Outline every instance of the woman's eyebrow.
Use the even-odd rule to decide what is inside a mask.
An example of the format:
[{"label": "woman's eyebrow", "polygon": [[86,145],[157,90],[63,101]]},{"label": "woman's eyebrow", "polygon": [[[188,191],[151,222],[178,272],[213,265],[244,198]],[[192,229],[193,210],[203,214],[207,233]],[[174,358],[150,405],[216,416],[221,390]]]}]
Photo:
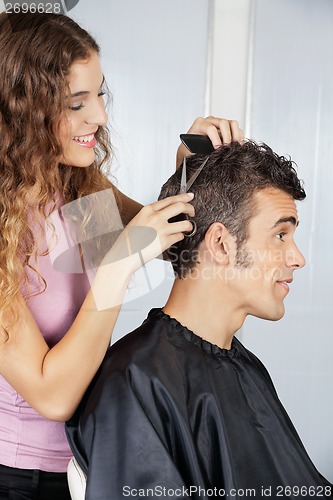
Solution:
[{"label": "woman's eyebrow", "polygon": [[[70,95],[70,98],[73,98],[89,94],[91,92],[89,91],[79,91]],[[104,85],[105,81],[105,77],[103,75],[103,79],[101,84],[99,88],[100,88]]]}]

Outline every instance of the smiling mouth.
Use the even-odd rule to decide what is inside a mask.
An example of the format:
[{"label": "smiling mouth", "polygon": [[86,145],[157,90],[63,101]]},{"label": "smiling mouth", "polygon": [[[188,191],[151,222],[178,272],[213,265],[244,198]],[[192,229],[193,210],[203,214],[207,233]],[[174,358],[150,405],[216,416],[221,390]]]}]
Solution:
[{"label": "smiling mouth", "polygon": [[97,142],[94,134],[90,134],[88,135],[78,136],[74,136],[72,139],[77,145],[88,148],[92,148],[96,146]]},{"label": "smiling mouth", "polygon": [[287,291],[288,294],[290,290],[289,285],[293,280],[291,279],[287,279],[289,280],[281,281],[277,281],[277,285],[278,284],[282,287]]}]

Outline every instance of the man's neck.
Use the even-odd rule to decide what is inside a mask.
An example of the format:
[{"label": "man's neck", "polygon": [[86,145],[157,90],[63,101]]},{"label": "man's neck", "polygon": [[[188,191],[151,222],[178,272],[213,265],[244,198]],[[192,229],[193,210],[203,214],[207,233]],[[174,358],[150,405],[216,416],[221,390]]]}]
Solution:
[{"label": "man's neck", "polygon": [[217,345],[221,348],[230,349],[233,336],[242,325],[245,319],[245,315],[241,310],[237,309],[234,298],[230,296],[227,290],[214,285],[210,280],[194,279],[189,277],[182,280],[176,279],[169,297],[168,301],[163,309],[165,313],[179,321],[182,325],[187,327],[197,335],[213,344]]}]

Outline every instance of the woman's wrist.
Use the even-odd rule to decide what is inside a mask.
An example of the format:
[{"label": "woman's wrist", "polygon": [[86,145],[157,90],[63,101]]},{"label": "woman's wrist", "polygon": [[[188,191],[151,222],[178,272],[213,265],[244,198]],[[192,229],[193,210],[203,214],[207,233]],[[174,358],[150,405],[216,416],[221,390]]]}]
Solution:
[{"label": "woman's wrist", "polygon": [[135,271],[137,271],[142,265],[138,254],[134,254],[130,256],[114,262],[106,258],[104,258],[95,275],[92,281],[91,290],[97,310],[103,310],[121,306],[126,289]]}]

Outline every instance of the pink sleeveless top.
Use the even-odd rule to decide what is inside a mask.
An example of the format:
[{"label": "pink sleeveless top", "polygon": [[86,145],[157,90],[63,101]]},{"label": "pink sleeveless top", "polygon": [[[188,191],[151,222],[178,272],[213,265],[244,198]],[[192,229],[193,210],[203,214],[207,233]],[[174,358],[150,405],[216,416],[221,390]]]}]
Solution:
[{"label": "pink sleeveless top", "polygon": [[[64,424],[60,422],[49,421],[41,416],[0,376],[0,464],[12,467],[28,469],[37,469],[54,472],[65,472],[71,456],[70,449],[65,435]],[[51,347],[61,339],[73,322],[83,302],[90,287],[87,275],[83,273],[76,274],[58,271],[53,267],[50,255],[38,257],[38,268],[40,273],[47,282],[47,290],[40,295],[30,298],[27,303],[47,343]],[[35,289],[42,289],[35,273],[30,272],[31,282]]]}]

